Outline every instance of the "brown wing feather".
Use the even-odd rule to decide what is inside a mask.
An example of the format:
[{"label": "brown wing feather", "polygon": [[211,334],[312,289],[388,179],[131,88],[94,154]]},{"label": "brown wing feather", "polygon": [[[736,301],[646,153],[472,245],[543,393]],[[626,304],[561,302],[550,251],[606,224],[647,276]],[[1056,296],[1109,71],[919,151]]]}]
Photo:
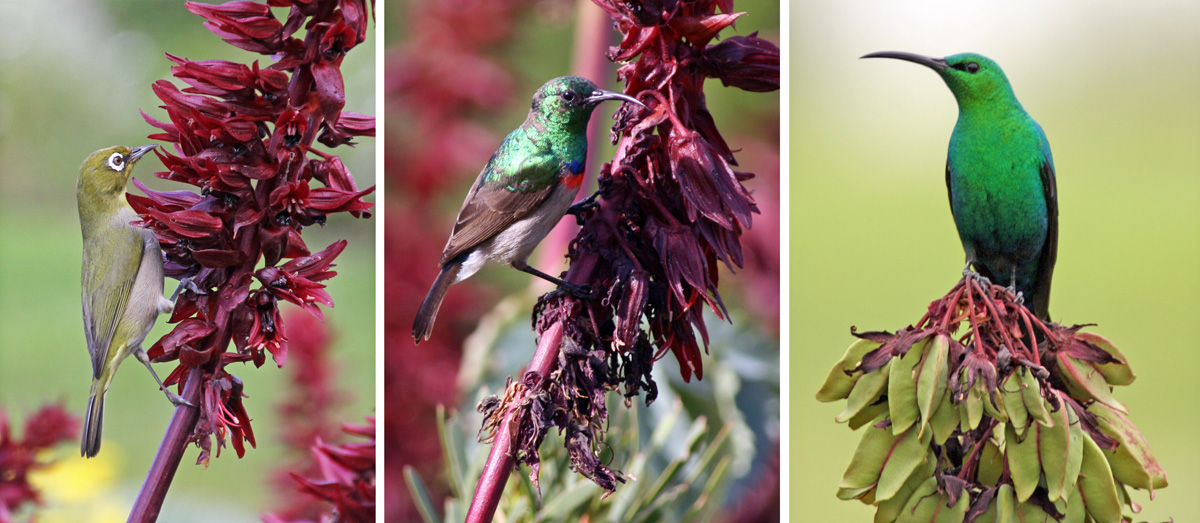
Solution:
[{"label": "brown wing feather", "polygon": [[554,190],[555,183],[544,183],[542,187],[529,189],[526,181],[544,179],[548,170],[563,171],[561,163],[551,155],[531,155],[519,166],[515,175],[499,177],[510,182],[493,183],[487,181],[487,173],[492,172],[496,157],[495,155],[481,173],[459,212],[456,223],[439,263],[443,265],[486,241],[529,214],[540,206]]}]

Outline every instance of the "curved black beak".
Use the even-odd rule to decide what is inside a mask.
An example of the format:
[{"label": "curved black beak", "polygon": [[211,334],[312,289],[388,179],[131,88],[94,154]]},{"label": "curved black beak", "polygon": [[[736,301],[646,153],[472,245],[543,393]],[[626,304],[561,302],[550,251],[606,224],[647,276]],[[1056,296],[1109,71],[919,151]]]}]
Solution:
[{"label": "curved black beak", "polygon": [[947,65],[943,58],[936,58],[910,53],[902,52],[885,51],[867,54],[859,58],[889,58],[903,60],[919,64],[930,68],[939,71],[946,69]]},{"label": "curved black beak", "polygon": [[636,104],[641,106],[646,107],[642,102],[631,96],[621,93],[612,91],[600,90],[596,90],[585,100],[590,103],[597,103],[606,100],[620,100]]},{"label": "curved black beak", "polygon": [[137,161],[146,154],[156,147],[156,145],[146,145],[142,146],[133,148],[127,158],[127,163],[133,163]]}]

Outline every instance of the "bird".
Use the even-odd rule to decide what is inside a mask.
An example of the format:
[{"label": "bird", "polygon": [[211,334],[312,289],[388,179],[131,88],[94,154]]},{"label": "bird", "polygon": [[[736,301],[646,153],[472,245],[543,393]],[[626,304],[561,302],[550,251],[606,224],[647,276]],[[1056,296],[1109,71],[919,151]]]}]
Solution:
[{"label": "bird", "polygon": [[429,338],[439,309],[450,285],[473,275],[490,259],[549,281],[577,295],[583,294],[580,288],[528,266],[527,259],[531,252],[569,210],[582,184],[587,154],[587,127],[592,111],[604,100],[620,100],[646,107],[639,100],[626,94],[603,90],[589,80],[574,75],[550,79],[535,92],[526,120],[503,140],[480,173],[466,197],[439,262],[440,269],[415,318],[412,333],[417,344]]},{"label": "bird", "polygon": [[93,152],[81,165],[77,185],[77,202],[83,242],[81,289],[82,313],[87,346],[92,362],[92,381],[81,442],[81,455],[90,458],[96,456],[100,448],[105,396],[120,363],[131,354],[143,363],[174,405],[188,405],[185,400],[165,387],[154,371],[142,344],[158,315],[173,310],[172,302],[163,296],[164,264],[158,241],[153,231],[130,224],[138,217],[125,198],[125,187],[135,163],[156,146],[148,145],[139,147],[114,146]]},{"label": "bird", "polygon": [[1057,252],[1058,230],[1058,202],[1055,170],[1050,145],[1042,128],[1026,111],[1017,99],[1005,74],[996,62],[979,54],[965,53],[937,58],[902,52],[885,51],[867,54],[861,58],[888,58],[908,61],[928,67],[940,76],[956,98],[959,112],[949,144],[945,175],[951,210],[967,261],[966,274],[973,265],[976,274],[991,281],[1004,283],[1040,320],[1049,321],[1050,288]]}]

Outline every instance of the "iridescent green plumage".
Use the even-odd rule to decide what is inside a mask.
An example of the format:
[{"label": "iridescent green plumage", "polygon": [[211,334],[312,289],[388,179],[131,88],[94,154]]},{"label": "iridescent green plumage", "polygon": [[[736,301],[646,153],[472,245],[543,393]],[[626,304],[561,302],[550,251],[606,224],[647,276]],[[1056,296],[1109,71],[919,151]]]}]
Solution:
[{"label": "iridescent green plumage", "polygon": [[553,79],[542,86],[534,96],[525,122],[507,136],[481,172],[464,202],[439,263],[441,268],[414,321],[413,336],[418,343],[429,337],[438,310],[449,286],[476,273],[489,258],[571,289],[571,285],[525,265],[529,254],[563,216],[575,198],[582,181],[587,152],[586,128],[593,110],[601,101],[619,99],[640,104],[637,100],[624,94],[600,90],[593,82],[579,77],[568,76]]},{"label": "iridescent green plumage", "polygon": [[901,59],[930,67],[942,77],[958,101],[959,115],[950,141],[946,170],[946,180],[952,212],[968,261],[982,275],[994,281],[1010,285],[1023,295],[1037,316],[1047,320],[1050,287],[1057,249],[1057,199],[1055,174],[1050,147],[1043,131],[1018,102],[1004,73],[994,61],[977,54],[959,54],[940,59],[906,53],[882,52],[864,56]]}]

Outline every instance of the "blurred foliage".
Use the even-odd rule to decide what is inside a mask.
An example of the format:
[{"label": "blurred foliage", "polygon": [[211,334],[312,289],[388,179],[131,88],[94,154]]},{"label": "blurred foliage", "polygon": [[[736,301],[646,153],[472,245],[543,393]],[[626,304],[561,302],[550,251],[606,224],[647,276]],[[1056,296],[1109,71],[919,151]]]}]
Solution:
[{"label": "blurred foliage", "polygon": [[1190,348],[1200,336],[1200,204],[1200,4],[1172,0],[1147,4],[1025,1],[983,5],[944,1],[902,5],[879,1],[866,3],[793,3],[790,13],[791,143],[790,379],[791,511],[815,522],[868,520],[874,509],[836,499],[837,486],[858,441],[832,420],[841,406],[819,404],[813,398],[828,369],[845,347],[850,326],[871,330],[907,324],[960,276],[964,258],[947,205],[943,172],[947,145],[957,109],[947,88],[934,74],[916,67],[856,60],[863,54],[887,49],[939,56],[973,50],[996,60],[1004,69],[1023,105],[1045,130],[1054,150],[1060,206],[1060,233],[1051,312],[1063,323],[1092,323],[1125,352],[1140,378],[1120,394],[1172,482],[1151,501],[1141,492],[1132,497],[1144,507],[1137,521],[1192,520],[1199,512],[1194,494],[1200,490],[1200,419],[1182,407],[1200,401],[1200,382],[1193,378],[1200,354]]},{"label": "blurred foliage", "polygon": [[[605,499],[601,487],[568,469],[569,457],[562,444],[562,434],[552,433],[542,445],[541,491],[532,484],[527,466],[514,471],[496,517],[509,521],[573,521],[585,516],[594,521],[709,521],[740,508],[739,501],[750,497],[762,503],[758,491],[777,488],[771,472],[779,426],[779,375],[776,371],[777,340],[753,329],[734,327],[711,316],[712,350],[706,360],[705,380],[683,383],[676,362],[668,357],[657,364],[653,376],[661,385],[659,398],[648,408],[636,397],[626,409],[619,395],[610,395],[609,408],[612,415],[601,460],[626,474],[627,482]],[[425,521],[462,521],[491,446],[475,443],[482,417],[472,409],[487,394],[502,391],[508,375],[516,372],[533,339],[522,318],[480,329],[493,340],[475,340],[477,352],[463,362],[461,389],[475,391],[453,414],[437,420],[445,456],[444,476],[449,478],[451,499],[423,501],[426,513],[441,515]],[[416,497],[425,495],[427,479],[406,472],[407,489]],[[509,309],[508,299],[497,310]]]},{"label": "blurred foliage", "polygon": [[[138,111],[165,118],[149,86],[157,79],[171,78],[165,52],[196,60],[223,59],[242,61],[254,57],[222,42],[179,4],[126,0],[103,1],[61,0],[52,2],[0,3],[0,12],[11,25],[0,33],[0,208],[0,400],[19,421],[45,400],[61,400],[81,414],[86,404],[90,373],[79,308],[80,233],[76,215],[75,184],[79,163],[93,150],[117,144],[142,145],[155,129],[145,123]],[[143,368],[126,361],[110,389],[106,411],[104,454],[89,462],[64,449],[54,482],[70,482],[74,476],[108,478],[106,483],[51,501],[44,521],[105,520],[105,510],[78,510],[78,506],[115,506],[122,521],[149,466],[172,411]],[[189,487],[170,492],[161,521],[257,520],[257,513],[271,505],[270,474],[283,457],[272,411],[285,394],[286,372],[266,366],[242,377],[253,381],[260,449],[249,451],[245,459],[217,459],[207,470],[191,465],[195,450],[188,452],[174,482]],[[328,286],[337,306],[325,314],[333,336],[339,386],[350,398],[335,418],[358,419],[374,406],[374,222],[359,222],[348,216],[338,216],[323,229],[307,231],[306,239],[318,246],[349,238],[350,246],[338,261],[339,276]],[[348,111],[375,114],[373,33],[362,48],[348,55],[344,63]],[[362,188],[375,184],[374,140],[366,139],[342,156]],[[162,167],[156,158],[145,158],[133,174],[155,190],[178,190],[180,186],[153,177]],[[146,339],[148,344],[169,330],[161,321]],[[259,481],[231,481],[251,475]],[[174,290],[175,280],[167,280],[167,292]]]}]

